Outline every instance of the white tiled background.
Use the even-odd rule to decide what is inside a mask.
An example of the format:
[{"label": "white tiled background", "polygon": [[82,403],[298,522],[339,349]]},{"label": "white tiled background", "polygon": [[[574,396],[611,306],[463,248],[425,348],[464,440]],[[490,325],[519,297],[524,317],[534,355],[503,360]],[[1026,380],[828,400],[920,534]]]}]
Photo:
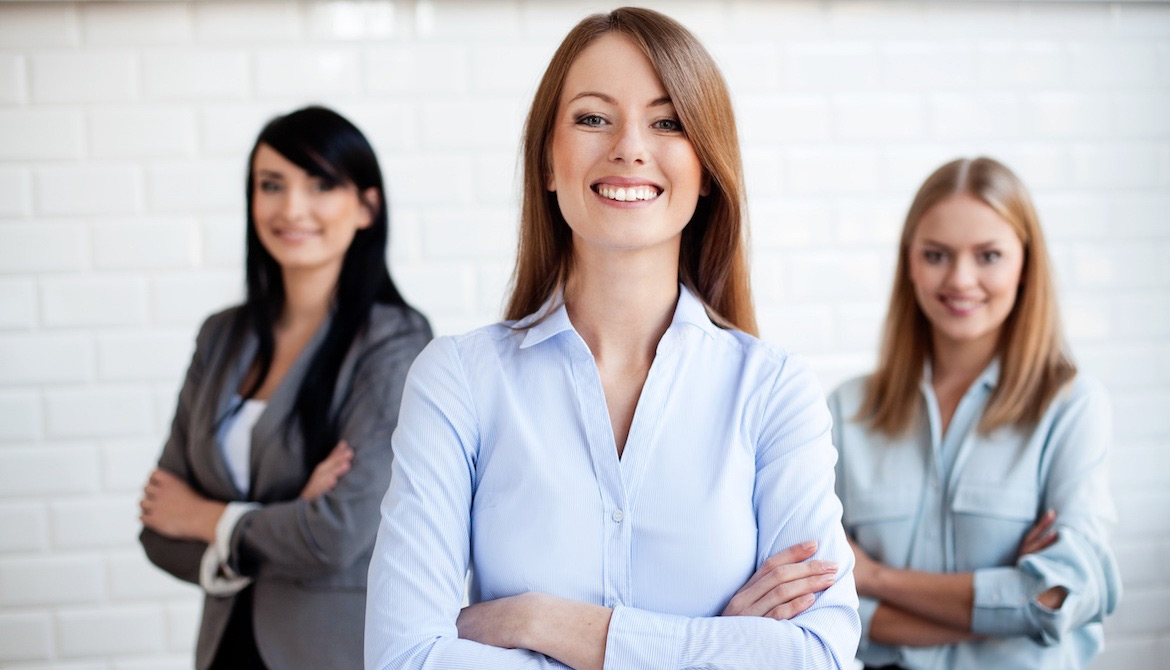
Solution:
[{"label": "white tiled background", "polygon": [[[0,665],[7,668],[188,668],[199,608],[197,592],[148,566],[136,543],[136,496],[161,442],[200,318],[241,297],[244,156],[264,119],[313,100],[330,104],[355,120],[373,139],[388,174],[392,216],[392,269],[409,300],[428,314],[441,334],[497,319],[514,246],[516,147],[522,119],[542,67],[570,25],[601,3],[387,0],[370,2],[49,2],[0,4]],[[792,2],[655,2],[698,32],[724,68],[737,104],[753,220],[755,288],[764,337],[808,355],[826,387],[871,366],[901,218],[918,183],[936,166],[957,155],[991,154],[1013,166],[1034,190],[1056,260],[1066,321],[1079,363],[1110,387],[1116,418],[1113,482],[1121,519],[1114,542],[1127,585],[1123,606],[1108,624],[1108,650],[1094,668],[1170,668],[1170,359],[1170,6],[1152,3],[1056,2]]]}]

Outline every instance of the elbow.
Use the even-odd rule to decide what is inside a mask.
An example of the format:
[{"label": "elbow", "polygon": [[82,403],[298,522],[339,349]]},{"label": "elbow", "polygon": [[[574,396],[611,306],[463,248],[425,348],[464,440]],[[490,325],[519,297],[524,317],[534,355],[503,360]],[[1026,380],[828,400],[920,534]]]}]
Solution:
[{"label": "elbow", "polygon": [[368,564],[375,538],[372,533],[359,533],[345,524],[323,528],[319,528],[317,532],[307,534],[311,538],[312,554],[316,560],[318,569],[328,573],[345,571],[350,569],[360,562]]},{"label": "elbow", "polygon": [[199,561],[206,546],[196,542],[177,540],[165,537],[148,528],[144,527],[139,536],[139,541],[148,560],[157,567],[183,581],[195,584],[199,584]]}]

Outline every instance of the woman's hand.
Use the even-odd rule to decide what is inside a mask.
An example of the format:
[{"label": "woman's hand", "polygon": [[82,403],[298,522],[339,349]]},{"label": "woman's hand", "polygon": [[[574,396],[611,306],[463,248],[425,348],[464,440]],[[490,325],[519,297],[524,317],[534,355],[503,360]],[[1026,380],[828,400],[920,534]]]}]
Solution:
[{"label": "woman's hand", "polygon": [[1056,516],[1055,510],[1049,508],[1039,517],[1034,525],[1024,537],[1020,544],[1017,556],[1017,561],[1027,554],[1039,552],[1051,545],[1059,539],[1059,534],[1054,527]]},{"label": "woman's hand", "polygon": [[[1055,510],[1050,508],[1043,513],[1022,540],[1018,551],[1017,560],[1028,554],[1039,552],[1051,545],[1059,539],[1059,533],[1054,527],[1056,516]],[[1052,610],[1060,609],[1067,595],[1067,591],[1064,587],[1054,586],[1036,596],[1036,601],[1045,607]]]},{"label": "woman's hand", "polygon": [[809,608],[815,600],[814,594],[827,588],[835,582],[838,566],[834,563],[819,560],[805,561],[816,552],[817,542],[807,542],[784,550],[768,558],[750,579],[732,598],[722,613],[723,616],[759,616],[782,620],[790,619]]},{"label": "woman's hand", "polygon": [[308,481],[300,494],[300,498],[311,501],[332,490],[340,479],[344,475],[351,469],[354,452],[343,439],[335,447],[324,460],[315,467]]},{"label": "woman's hand", "polygon": [[856,588],[859,595],[875,597],[874,586],[878,575],[884,566],[866,553],[851,537],[849,542],[855,556],[855,563],[853,571]]},{"label": "woman's hand", "polygon": [[210,544],[215,541],[215,528],[226,505],[203,497],[194,491],[185,481],[165,470],[156,469],[151,474],[145,487],[140,505],[141,512],[140,519],[146,527],[162,535],[176,539],[203,541]]}]

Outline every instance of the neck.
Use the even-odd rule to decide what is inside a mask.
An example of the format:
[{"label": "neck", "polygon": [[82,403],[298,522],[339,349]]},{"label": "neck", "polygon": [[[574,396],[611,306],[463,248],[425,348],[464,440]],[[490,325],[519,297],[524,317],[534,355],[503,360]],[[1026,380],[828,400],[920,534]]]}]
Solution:
[{"label": "neck", "polygon": [[933,335],[933,346],[932,369],[933,383],[936,387],[945,386],[949,387],[959,385],[963,388],[968,387],[991,362],[996,354],[998,338],[998,333],[994,333],[974,341],[958,342],[937,335]]},{"label": "neck", "polygon": [[677,252],[668,264],[664,259],[640,254],[632,258],[600,258],[586,254],[576,254],[572,273],[565,288],[565,300],[569,318],[599,362],[603,359],[648,363],[653,360],[658,343],[669,326],[679,297],[677,261]]},{"label": "neck", "polygon": [[277,327],[286,330],[298,330],[304,328],[313,330],[322,322],[329,311],[337,285],[341,266],[305,269],[282,269],[282,277],[285,294],[285,302]]}]

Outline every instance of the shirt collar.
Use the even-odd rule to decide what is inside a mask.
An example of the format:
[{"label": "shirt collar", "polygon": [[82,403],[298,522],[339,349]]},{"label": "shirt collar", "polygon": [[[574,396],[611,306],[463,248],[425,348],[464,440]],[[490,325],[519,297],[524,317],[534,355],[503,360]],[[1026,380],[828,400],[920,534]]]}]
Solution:
[{"label": "shirt collar", "polygon": [[677,324],[691,324],[711,336],[715,336],[720,329],[710,318],[703,303],[685,285],[679,284],[680,295],[672,321],[671,328]]},{"label": "shirt collar", "polygon": [[[527,329],[526,335],[520,345],[521,350],[533,346],[563,332],[575,330],[568,316],[562,292],[559,288],[537,311],[516,322],[513,327],[517,329]],[[709,335],[714,336],[719,329],[710,319],[702,302],[684,285],[680,284],[678,300],[671,324],[671,329],[677,324],[691,324]]]},{"label": "shirt collar", "polygon": [[[980,374],[972,385],[981,384],[990,391],[996,387],[1000,376],[1001,365],[999,357],[997,355]],[[932,383],[932,365],[931,361],[928,357],[924,364],[923,375],[921,384],[923,389],[931,387]]]}]

